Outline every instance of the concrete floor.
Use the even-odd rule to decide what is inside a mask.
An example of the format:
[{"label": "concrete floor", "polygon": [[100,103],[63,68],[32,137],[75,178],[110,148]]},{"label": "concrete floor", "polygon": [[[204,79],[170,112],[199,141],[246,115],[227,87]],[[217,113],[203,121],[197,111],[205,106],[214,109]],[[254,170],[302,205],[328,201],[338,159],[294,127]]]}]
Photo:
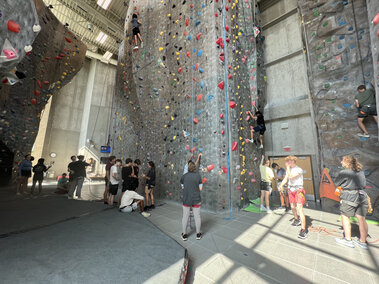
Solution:
[{"label": "concrete floor", "polygon": [[[379,241],[369,245],[368,251],[357,248],[352,249],[339,246],[335,243],[334,237],[343,235],[338,215],[311,209],[305,209],[309,224],[314,228],[305,241],[297,238],[299,228],[290,226],[291,214],[280,215],[243,212],[233,213],[230,221],[225,216],[202,211],[202,230],[205,236],[200,240],[196,240],[194,232],[189,236],[189,240],[185,242],[180,239],[182,210],[179,204],[161,202],[147,220],[136,213],[129,222],[125,216],[99,202],[89,202],[68,200],[47,189],[42,196],[34,197],[27,195],[20,197],[9,191],[4,190],[0,191],[0,235],[4,238],[0,239],[0,272],[3,276],[1,282],[14,283],[25,282],[27,273],[37,272],[44,276],[39,280],[56,283],[67,282],[79,283],[126,282],[117,273],[106,279],[93,277],[89,274],[105,271],[96,268],[110,262],[115,271],[131,271],[135,256],[142,264],[135,272],[140,275],[149,271],[145,278],[137,278],[133,283],[149,282],[154,283],[169,283],[170,269],[181,261],[174,253],[168,257],[166,251],[157,257],[160,263],[148,270],[143,268],[143,261],[156,255],[149,253],[140,258],[135,248],[153,250],[158,246],[154,243],[141,246],[149,228],[149,221],[188,250],[190,262],[186,283],[363,283],[379,283]],[[91,199],[99,198],[103,189],[103,184],[93,184],[84,186],[83,195]],[[379,226],[369,225],[370,242],[379,239]],[[126,242],[129,232],[126,228],[134,228],[139,233],[137,242]],[[14,267],[22,267],[22,271],[10,275],[9,271],[15,271]],[[108,240],[113,239],[111,251],[107,250]],[[120,244],[126,253],[120,257]],[[358,233],[357,226],[353,225],[353,235]],[[112,225],[107,224],[108,220],[113,220]],[[87,273],[78,273],[78,269]],[[15,275],[20,277],[13,281]],[[35,271],[29,267],[37,267]]]}]

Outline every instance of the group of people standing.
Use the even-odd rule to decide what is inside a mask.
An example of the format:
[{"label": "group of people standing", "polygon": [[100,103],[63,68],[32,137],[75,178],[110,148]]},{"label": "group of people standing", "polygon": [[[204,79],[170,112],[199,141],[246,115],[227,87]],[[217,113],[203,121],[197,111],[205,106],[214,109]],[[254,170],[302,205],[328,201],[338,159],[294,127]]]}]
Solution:
[{"label": "group of people standing", "polygon": [[[354,156],[344,156],[341,161],[341,164],[344,169],[339,172],[335,180],[335,185],[341,189],[340,200],[340,208],[342,223],[344,231],[344,238],[335,238],[338,244],[353,248],[357,246],[367,250],[367,244],[368,226],[365,218],[369,208],[369,198],[366,192],[363,191],[366,186],[366,180],[362,170],[362,166]],[[272,181],[277,178],[277,185],[280,196],[281,207],[277,210],[288,211],[290,207],[294,217],[291,226],[302,226],[298,236],[301,240],[306,238],[309,232],[306,223],[306,217],[304,213],[303,207],[306,201],[303,180],[303,171],[296,163],[297,157],[293,156],[289,156],[285,158],[286,169],[281,168],[277,163],[273,163],[271,169],[269,160],[265,160],[263,154],[260,165],[261,181],[261,201],[260,210],[269,213],[274,212],[270,209],[269,202],[269,198],[272,191]],[[350,218],[355,216],[358,220],[360,233],[360,238],[352,241],[351,234],[351,227]],[[276,177],[274,176],[273,168],[276,173]],[[263,205],[266,200],[266,207]]]}]

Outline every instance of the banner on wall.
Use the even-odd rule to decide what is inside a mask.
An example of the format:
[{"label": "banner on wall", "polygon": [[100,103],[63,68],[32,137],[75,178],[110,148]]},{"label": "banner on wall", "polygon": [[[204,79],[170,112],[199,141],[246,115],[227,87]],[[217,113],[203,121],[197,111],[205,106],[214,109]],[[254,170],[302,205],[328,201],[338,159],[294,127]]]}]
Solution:
[{"label": "banner on wall", "polygon": [[339,196],[335,195],[335,186],[326,168],[324,168],[321,179],[320,188],[319,193],[320,191],[320,197],[325,197],[336,201],[339,202],[340,200]]}]

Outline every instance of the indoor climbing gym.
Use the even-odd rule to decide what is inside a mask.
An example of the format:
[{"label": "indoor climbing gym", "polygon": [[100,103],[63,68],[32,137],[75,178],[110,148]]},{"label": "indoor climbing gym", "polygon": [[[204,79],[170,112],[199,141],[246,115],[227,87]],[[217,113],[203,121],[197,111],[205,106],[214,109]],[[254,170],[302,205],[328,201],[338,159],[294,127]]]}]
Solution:
[{"label": "indoor climbing gym", "polygon": [[379,284],[379,134],[378,120],[379,100],[379,0],[0,0],[0,282],[6,284],[33,283],[222,284],[227,283],[272,284]]}]

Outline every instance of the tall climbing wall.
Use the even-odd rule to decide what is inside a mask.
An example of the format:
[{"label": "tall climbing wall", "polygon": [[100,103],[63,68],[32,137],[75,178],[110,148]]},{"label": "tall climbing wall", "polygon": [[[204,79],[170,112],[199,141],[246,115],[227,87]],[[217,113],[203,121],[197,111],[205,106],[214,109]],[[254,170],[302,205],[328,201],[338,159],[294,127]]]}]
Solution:
[{"label": "tall climbing wall", "polygon": [[[6,42],[3,36],[9,33],[8,41],[18,52],[19,57],[24,56],[20,63],[16,65],[8,65],[12,68],[16,67],[17,71],[9,69],[8,73],[17,75],[16,82],[4,79],[0,84],[0,130],[1,140],[9,149],[17,154],[14,160],[19,161],[23,155],[31,152],[34,141],[38,131],[40,114],[49,98],[72,79],[82,66],[85,56],[86,46],[65,28],[44,4],[42,0],[28,1],[3,1],[0,6],[8,9],[0,10],[0,18],[2,25],[0,43]],[[31,20],[34,10],[38,15],[38,19]],[[33,43],[33,34],[38,35]],[[14,21],[9,27],[9,20]],[[24,46],[32,45],[25,50]],[[37,29],[38,22],[41,30]],[[4,29],[10,30],[5,33]]]},{"label": "tall climbing wall", "polygon": [[[371,45],[369,27],[371,19],[368,18],[366,1],[362,0],[347,1],[323,0],[315,1],[299,1],[304,27],[304,36],[308,49],[308,64],[310,83],[316,122],[320,141],[321,163],[323,167],[330,169],[331,177],[335,177],[341,167],[341,156],[353,154],[357,156],[364,166],[365,173],[368,183],[367,189],[375,203],[379,194],[379,156],[378,129],[373,119],[366,119],[365,123],[370,134],[370,138],[362,138],[357,135],[360,131],[357,125],[357,112],[354,102],[357,87],[363,83],[370,88],[370,82],[374,79],[373,64],[377,68],[378,58],[373,59],[371,51]],[[375,211],[379,211],[379,205]]]},{"label": "tall climbing wall", "polygon": [[[245,139],[250,137],[250,126],[254,124],[245,112],[252,109],[252,104],[259,105],[256,82],[256,40],[254,34],[254,22],[255,10],[250,1],[225,1],[225,7],[221,1],[178,1],[155,0],[151,1],[131,1],[125,24],[125,40],[120,46],[113,119],[112,142],[112,153],[124,160],[128,158],[139,158],[145,163],[150,160],[155,162],[157,169],[157,195],[168,200],[181,201],[180,179],[189,156],[197,157],[199,153],[203,154],[199,170],[204,179],[203,204],[206,208],[216,211],[241,208],[259,192],[259,168],[260,156],[255,143],[246,143]],[[131,22],[133,12],[137,14],[141,24],[140,29],[144,43],[138,50],[134,49]]]}]

